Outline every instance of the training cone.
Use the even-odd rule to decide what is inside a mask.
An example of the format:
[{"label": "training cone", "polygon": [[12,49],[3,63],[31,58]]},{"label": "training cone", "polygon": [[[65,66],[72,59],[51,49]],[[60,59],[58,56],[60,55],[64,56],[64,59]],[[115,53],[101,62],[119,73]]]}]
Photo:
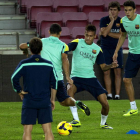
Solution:
[{"label": "training cone", "polygon": [[126,133],[127,134],[140,134],[134,130],[131,130]]}]

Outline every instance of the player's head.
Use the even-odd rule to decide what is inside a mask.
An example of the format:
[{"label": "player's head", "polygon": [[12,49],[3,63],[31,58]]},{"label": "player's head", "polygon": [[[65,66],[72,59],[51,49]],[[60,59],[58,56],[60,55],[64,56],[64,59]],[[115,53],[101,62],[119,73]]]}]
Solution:
[{"label": "player's head", "polygon": [[133,20],[135,15],[136,9],[136,7],[134,1],[129,0],[125,2],[124,2],[123,6],[124,6],[125,13],[128,19]]},{"label": "player's head", "polygon": [[31,39],[29,43],[30,51],[31,49],[32,54],[40,54],[40,53],[42,49],[42,42],[39,38],[35,37]]},{"label": "player's head", "polygon": [[85,40],[86,44],[91,45],[92,44],[94,39],[96,36],[96,27],[93,25],[87,25],[85,29]]},{"label": "player's head", "polygon": [[51,25],[49,31],[50,35],[59,37],[61,33],[62,30],[60,25],[56,23],[55,23]]},{"label": "player's head", "polygon": [[111,2],[110,2],[108,6],[109,14],[111,13],[114,18],[117,18],[120,10],[121,10],[121,8],[119,2],[115,1]]}]

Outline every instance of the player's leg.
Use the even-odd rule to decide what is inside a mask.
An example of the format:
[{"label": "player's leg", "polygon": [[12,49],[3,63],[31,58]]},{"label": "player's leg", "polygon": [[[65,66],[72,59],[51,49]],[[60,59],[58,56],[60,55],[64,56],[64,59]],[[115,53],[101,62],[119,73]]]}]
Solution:
[{"label": "player's leg", "polygon": [[116,101],[118,99],[120,99],[120,95],[121,83],[121,68],[116,68],[115,70],[114,68],[115,80],[115,89],[116,93],[115,97]]},{"label": "player's leg", "polygon": [[111,87],[111,83],[110,70],[106,71],[104,73],[104,80],[106,89],[108,93],[107,95],[107,99],[112,99]]},{"label": "player's leg", "polygon": [[107,100],[106,95],[105,93],[101,94],[97,97],[97,98],[101,105],[102,105],[101,114],[101,123],[100,124],[101,128],[108,129],[114,129],[111,127],[107,125],[109,124],[106,123],[109,111],[109,105]]},{"label": "player's leg", "polygon": [[24,129],[23,138],[23,140],[31,140],[32,138],[31,139],[31,134],[33,126],[34,125],[23,125]]},{"label": "player's leg", "polygon": [[58,81],[58,87],[56,96],[61,105],[66,106],[76,106],[83,111],[86,115],[90,115],[90,112],[88,107],[80,101],[76,101],[75,99],[71,97],[67,94],[66,87],[64,86],[64,82],[62,81]]},{"label": "player's leg", "polygon": [[38,124],[41,124],[45,135],[45,140],[54,140],[53,134],[51,128],[51,122],[53,121],[52,118],[52,110],[51,106],[47,106],[49,107],[43,109],[39,109],[37,113],[38,120]]},{"label": "player's leg", "polygon": [[[80,127],[81,125],[78,114],[77,109],[77,107],[75,106],[70,106],[70,109],[73,116],[73,121],[70,122],[73,127]],[[74,94],[76,93],[77,89],[75,85],[74,84],[70,86],[68,83],[67,88],[68,95],[74,98]]]},{"label": "player's leg", "polygon": [[138,72],[139,68],[139,61],[140,55],[136,55],[129,53],[128,56],[125,67],[125,71],[123,81],[125,85],[125,89],[127,94],[130,101],[130,107],[131,107],[129,111],[128,109],[128,112],[122,116],[129,116],[133,115],[138,114],[138,110],[136,104],[134,94],[135,94],[134,92],[134,88],[132,82],[132,78],[136,76]]},{"label": "player's leg", "polygon": [[[104,79],[105,87],[108,93],[107,96],[108,101],[110,99],[112,99],[112,94],[111,90],[112,92],[111,85],[111,79],[110,74],[111,70],[107,70],[109,71],[105,71],[104,74]],[[103,52],[106,64],[111,64],[112,62],[112,58],[113,54],[112,56],[112,51],[108,49],[103,49]]]},{"label": "player's leg", "polygon": [[[118,53],[118,57],[117,58],[118,64],[119,66],[118,67],[114,69],[115,81],[115,93],[116,91],[115,100],[116,100],[120,99],[120,95],[121,83],[122,79],[121,75],[121,71],[123,67],[123,53],[122,48],[121,48]],[[114,52],[113,50],[112,55],[113,57]]]},{"label": "player's leg", "polygon": [[37,112],[37,110],[36,109],[22,108],[22,112],[21,119],[21,121],[22,119],[21,124],[23,124],[24,127],[23,140],[31,140],[31,135],[32,129],[34,124],[36,124]]},{"label": "player's leg", "polygon": [[44,123],[46,124],[42,124],[42,126],[45,136],[45,140],[54,140],[54,138],[51,127],[51,123]]}]

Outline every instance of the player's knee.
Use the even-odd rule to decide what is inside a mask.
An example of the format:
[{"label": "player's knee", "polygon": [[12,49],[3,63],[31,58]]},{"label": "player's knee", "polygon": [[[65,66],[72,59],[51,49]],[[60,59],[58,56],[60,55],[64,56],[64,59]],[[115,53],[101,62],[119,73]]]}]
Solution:
[{"label": "player's knee", "polygon": [[110,71],[104,71],[104,75],[107,76],[111,75],[110,74]]},{"label": "player's knee", "polygon": [[59,101],[60,105],[65,106],[65,100],[61,102],[60,103]]},{"label": "player's knee", "polygon": [[104,102],[102,105],[104,109],[108,110],[109,108],[109,106],[108,102]]},{"label": "player's knee", "polygon": [[130,84],[132,80],[129,78],[123,78],[123,82],[126,84]]}]

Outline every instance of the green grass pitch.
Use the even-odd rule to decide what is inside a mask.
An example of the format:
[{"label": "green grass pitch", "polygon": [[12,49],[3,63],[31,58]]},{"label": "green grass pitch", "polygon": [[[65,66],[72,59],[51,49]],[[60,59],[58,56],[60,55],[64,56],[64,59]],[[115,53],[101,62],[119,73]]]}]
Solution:
[{"label": "green grass pitch", "polygon": [[[67,136],[61,136],[57,133],[57,129],[56,128],[58,123],[62,121],[70,121],[72,120],[72,116],[69,107],[65,107],[61,106],[58,102],[56,102],[56,106],[54,111],[53,112],[53,118],[52,129],[54,136],[55,140],[139,140],[140,138],[140,113],[137,115],[129,117],[123,117],[122,115],[129,109],[130,105],[128,100],[110,100],[109,102],[110,108],[110,112],[108,118],[107,123],[115,129],[111,130],[107,130],[99,128],[100,123],[100,119],[101,115],[100,114],[101,106],[97,101],[93,101],[89,100],[91,101],[82,101],[87,105],[88,105],[91,111],[91,115],[87,117],[84,113],[79,110],[79,115],[82,126],[78,128],[73,128],[71,135]],[[21,117],[21,109],[22,103],[20,102],[1,102],[0,105],[0,140],[21,140],[22,138],[23,131],[23,127],[20,123]],[[41,125],[35,125],[32,132],[32,139],[35,140],[44,140],[43,135],[43,131]],[[128,134],[125,133],[129,131],[130,130],[134,130],[138,132],[139,134],[132,135]],[[140,100],[136,100],[136,102],[139,109],[140,107]]]}]

